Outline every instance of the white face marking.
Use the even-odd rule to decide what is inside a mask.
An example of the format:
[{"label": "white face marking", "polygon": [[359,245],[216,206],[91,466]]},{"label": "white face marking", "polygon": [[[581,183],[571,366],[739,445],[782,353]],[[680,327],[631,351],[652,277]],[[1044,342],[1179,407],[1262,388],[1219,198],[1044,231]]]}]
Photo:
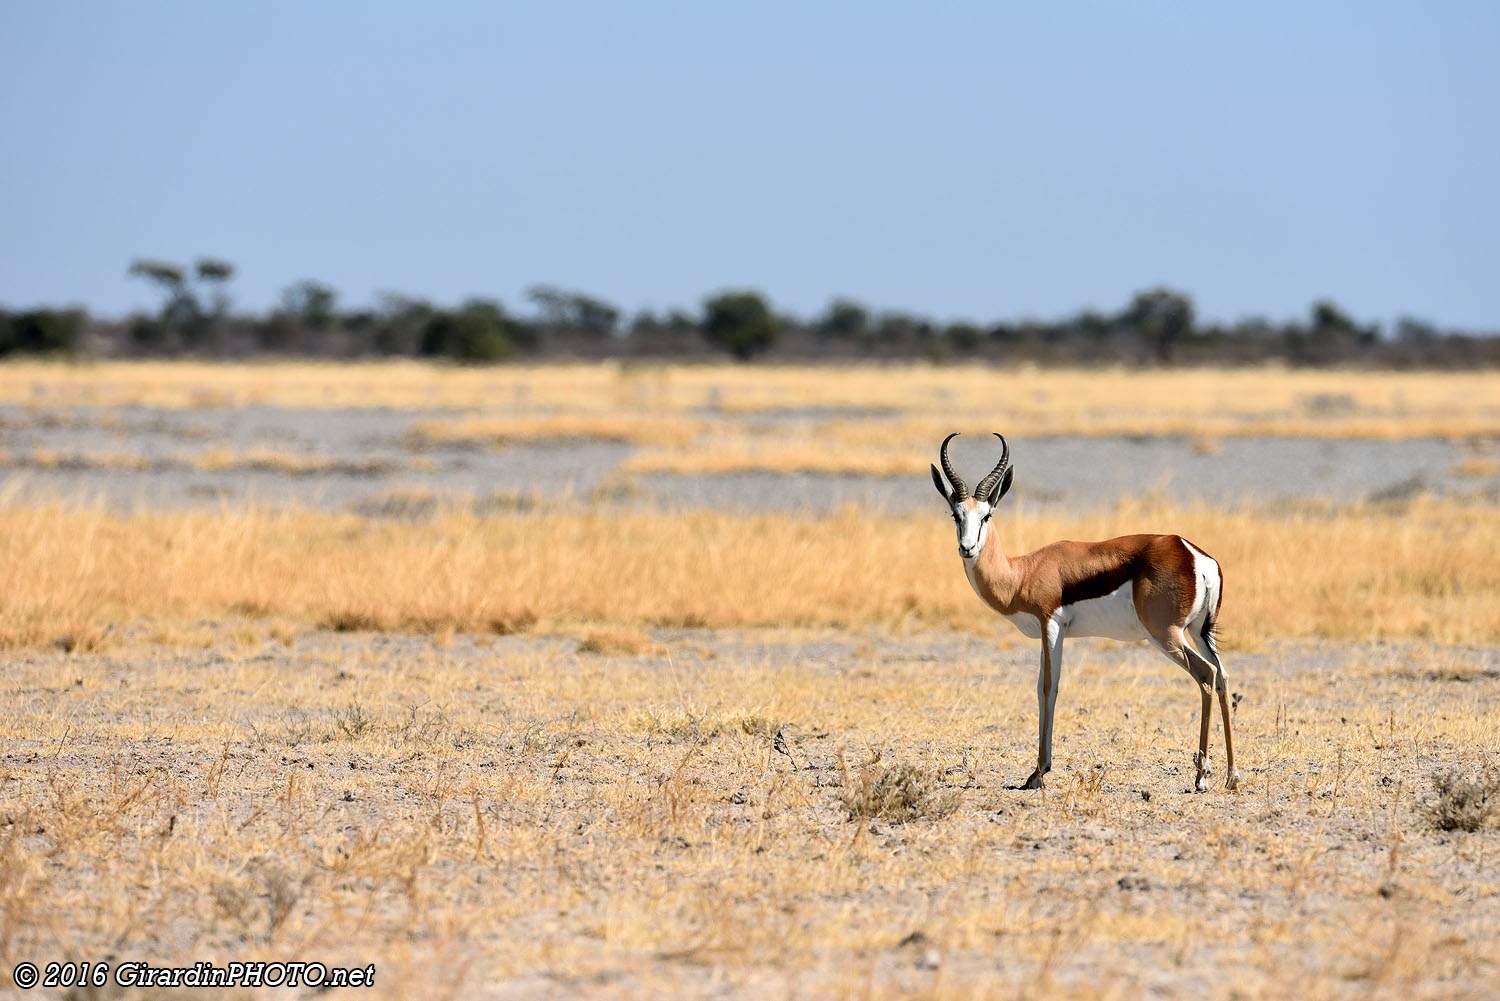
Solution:
[{"label": "white face marking", "polygon": [[952,513],[957,529],[959,553],[964,560],[972,560],[978,555],[987,540],[988,523],[993,510],[988,503],[969,498],[952,505]]}]

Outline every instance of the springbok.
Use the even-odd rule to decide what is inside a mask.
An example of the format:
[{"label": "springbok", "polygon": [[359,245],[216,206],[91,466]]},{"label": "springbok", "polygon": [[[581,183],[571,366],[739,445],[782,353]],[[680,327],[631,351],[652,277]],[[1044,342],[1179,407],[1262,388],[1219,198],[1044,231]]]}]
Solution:
[{"label": "springbok", "polygon": [[[1202,702],[1198,753],[1194,757],[1196,791],[1205,791],[1213,691],[1217,692],[1224,733],[1228,789],[1237,785],[1225,672],[1216,649],[1214,629],[1222,597],[1223,579],[1219,563],[1198,547],[1176,535],[1130,535],[1099,542],[1058,541],[1020,557],[1007,557],[998,544],[988,544],[991,514],[1014,480],[1009,448],[1003,436],[1001,460],[971,494],[947,457],[951,433],[940,446],[941,464],[950,486],[946,487],[936,465],[932,467],[933,482],[951,508],[966,576],[977,595],[1027,637],[1042,640],[1038,681],[1039,739],[1036,769],[1020,788],[1040,788],[1051,765],[1053,724],[1061,667],[1062,642],[1067,635],[1148,641],[1199,684]],[[1201,642],[1201,653],[1188,640],[1194,633]]]}]

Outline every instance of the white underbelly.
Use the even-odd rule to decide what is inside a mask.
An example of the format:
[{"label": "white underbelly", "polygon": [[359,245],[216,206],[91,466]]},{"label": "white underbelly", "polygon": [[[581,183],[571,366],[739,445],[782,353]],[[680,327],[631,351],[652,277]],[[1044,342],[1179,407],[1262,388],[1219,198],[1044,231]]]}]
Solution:
[{"label": "white underbelly", "polygon": [[1125,641],[1147,639],[1147,634],[1137,615],[1133,598],[1133,582],[1127,582],[1118,589],[1101,597],[1077,602],[1059,609],[1055,616],[1067,636],[1093,636]]}]

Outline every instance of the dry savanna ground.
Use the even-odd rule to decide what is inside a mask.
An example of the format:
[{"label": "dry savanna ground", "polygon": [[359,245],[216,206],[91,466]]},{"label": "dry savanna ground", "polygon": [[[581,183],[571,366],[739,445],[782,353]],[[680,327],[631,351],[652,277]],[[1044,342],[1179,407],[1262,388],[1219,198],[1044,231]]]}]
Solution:
[{"label": "dry savanna ground", "polygon": [[[1222,625],[1242,785],[1190,794],[1199,698],[1183,673],[1146,648],[1095,640],[1068,644],[1058,710],[1056,764],[1045,791],[1017,791],[1035,756],[1035,650],[972,596],[942,515],[663,513],[562,498],[520,512],[438,503],[410,518],[239,506],[126,513],[88,502],[0,499],[0,643],[7,708],[0,731],[0,990],[19,961],[311,961],[378,968],[372,997],[1215,998],[1481,999],[1500,995],[1500,768],[1500,513],[1491,502],[1412,495],[1377,503],[1286,502],[1228,510],[1141,500],[1078,515],[1014,504],[995,522],[1008,549],[1136,531],[1179,531],[1215,555],[1227,570]],[[916,441],[952,407],[973,417],[996,393],[1055,429],[1098,420],[1130,433],[1242,434],[1268,420],[1282,433],[1437,434],[1493,443],[1497,407],[1480,376],[1300,373],[999,373],[978,369],[765,370],[572,366],[523,370],[179,364],[0,367],[0,399],[45,419],[77,419],[75,407],[386,406],[423,412],[411,434],[494,445],[556,436],[626,441],[689,457],[737,435],[761,449],[786,419],[840,427],[851,446],[881,450],[874,422],[910,430],[924,471],[936,440]],[[1203,391],[1231,416],[1190,430],[1182,395]],[[73,998],[209,996],[168,990],[73,992]]]},{"label": "dry savanna ground", "polygon": [[297,959],[379,966],[381,996],[659,996],[663,993],[875,997],[1484,997],[1500,976],[1495,830],[1445,831],[1429,817],[1435,773],[1483,779],[1500,748],[1500,573],[1494,563],[1500,514],[1418,501],[1396,507],[1267,515],[1158,510],[1115,511],[1074,523],[1016,519],[1014,539],[1099,535],[1115,523],[1177,524],[1232,567],[1224,619],[1244,783],[1237,793],[1188,794],[1197,700],[1181,674],[1145,649],[1080,641],[1069,649],[1059,720],[1059,766],[1043,794],[1013,791],[1033,755],[1032,649],[994,626],[967,592],[942,519],[673,517],[560,511],[481,518],[458,511],[414,525],[304,512],[204,512],[125,517],[86,507],[1,511],[9,699],[0,781],[7,815],[0,848],[0,945],[7,968],[24,958]]},{"label": "dry savanna ground", "polygon": [[11,655],[3,766],[7,824],[0,838],[0,938],[7,966],[22,959],[307,960],[379,967],[376,997],[997,997],[1479,998],[1492,996],[1500,963],[1495,831],[1441,831],[1427,816],[1432,771],[1470,771],[1500,751],[1500,674],[1495,657],[1408,643],[1336,647],[1302,641],[1230,657],[1243,781],[1237,793],[1190,794],[1196,696],[1177,671],[1144,650],[1078,643],[1070,650],[1058,720],[1058,764],[1044,792],[1013,791],[1033,755],[1029,652],[946,631],[829,630],[589,632],[570,638],[399,638],[311,633],[265,642],[230,623],[204,627],[199,648],[123,640],[111,655],[35,650]]}]

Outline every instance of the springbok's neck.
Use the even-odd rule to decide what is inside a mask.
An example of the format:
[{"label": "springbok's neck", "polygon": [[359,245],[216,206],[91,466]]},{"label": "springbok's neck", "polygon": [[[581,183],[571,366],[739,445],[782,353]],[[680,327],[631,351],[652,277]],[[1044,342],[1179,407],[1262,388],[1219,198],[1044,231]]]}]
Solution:
[{"label": "springbok's neck", "polygon": [[1019,571],[997,540],[992,526],[989,536],[979,554],[972,559],[964,561],[966,570],[978,587],[982,588],[987,600],[1009,607],[1020,585]]}]

